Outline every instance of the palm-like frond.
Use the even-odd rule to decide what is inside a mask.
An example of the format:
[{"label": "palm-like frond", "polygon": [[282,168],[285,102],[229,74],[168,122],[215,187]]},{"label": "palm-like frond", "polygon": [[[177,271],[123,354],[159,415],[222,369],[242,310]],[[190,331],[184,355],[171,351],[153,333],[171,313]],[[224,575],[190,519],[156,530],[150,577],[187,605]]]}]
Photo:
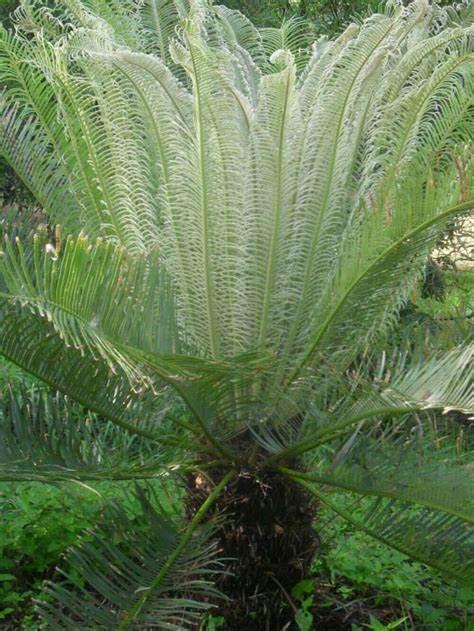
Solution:
[{"label": "palm-like frond", "polygon": [[[2,152],[42,203],[52,222],[60,221],[73,236],[52,248],[36,238],[31,251],[7,240],[0,261],[0,353],[125,430],[160,443],[180,441],[184,432],[192,459],[217,456],[230,466],[262,456],[260,445],[272,452],[264,466],[312,451],[330,441],[345,441],[331,466],[322,461],[303,475],[281,468],[349,520],[389,544],[454,575],[470,573],[468,520],[472,519],[462,465],[434,465],[416,460],[416,451],[402,452],[393,433],[391,461],[372,434],[369,463],[363,461],[356,430],[379,423],[377,430],[429,409],[473,410],[472,347],[466,346],[384,383],[350,382],[348,368],[375,340],[389,330],[422,271],[428,252],[453,217],[474,209],[472,190],[473,27],[420,0],[351,26],[336,41],[317,41],[310,54],[300,49],[301,23],[289,21],[280,29],[258,31],[242,15],[202,0],[59,0],[46,9],[38,0],[25,0],[17,13],[16,33],[0,32],[0,119]],[[145,534],[118,508],[98,533],[70,555],[80,578],[48,592],[54,602],[41,607],[51,627],[180,628],[195,621],[206,605],[186,599],[189,592],[215,593],[193,576],[207,571],[205,560],[214,547],[196,534],[199,523],[232,472],[210,494],[188,526],[142,499],[143,519],[151,524]],[[53,460],[100,475],[97,454],[110,472],[117,471],[115,459],[71,441],[71,450],[54,451],[55,439],[70,440],[69,422],[59,431],[56,414],[48,423],[49,435],[33,449],[12,402],[6,417],[9,464],[17,447],[49,477]],[[331,500],[328,489],[379,497],[356,518]],[[173,435],[156,410],[172,390],[187,407],[187,417],[174,419]],[[252,432],[257,441],[250,455],[237,453],[240,445]],[[80,435],[97,442],[94,423]],[[109,430],[122,446],[122,429]],[[121,533],[118,546],[110,542],[112,531]],[[150,472],[132,459],[132,471]],[[422,505],[421,514],[411,513],[411,504]]]},{"label": "palm-like frond", "polygon": [[[353,26],[335,42],[319,43],[298,81],[292,51],[274,52],[272,69],[266,68],[258,52],[271,45],[241,15],[196,0],[189,4],[149,2],[145,11],[164,11],[154,26],[165,30],[174,64],[187,73],[181,86],[162,62],[119,36],[121,12],[115,18],[102,2],[67,3],[71,18],[50,41],[38,32],[20,39],[3,34],[5,90],[6,152],[8,157],[35,155],[34,168],[17,163],[53,216],[61,216],[60,202],[47,196],[58,195],[55,177],[63,180],[75,213],[92,237],[99,233],[123,244],[131,253],[148,252],[160,246],[162,262],[174,284],[177,303],[186,320],[185,333],[202,357],[225,357],[262,347],[277,354],[280,366],[269,386],[292,387],[302,374],[328,356],[342,368],[376,335],[390,326],[421,270],[426,251],[454,214],[469,211],[472,168],[459,147],[470,138],[472,30],[466,26],[439,31],[433,11],[420,2],[390,15],[375,15],[358,27]],[[294,46],[285,37],[280,33],[278,46]],[[400,124],[394,127],[394,111],[402,112]],[[132,24],[140,31],[141,13]]]},{"label": "palm-like frond", "polygon": [[306,459],[307,473],[301,474],[301,478],[335,489],[346,490],[365,496],[373,495],[421,505],[454,515],[468,522],[474,522],[474,499],[472,495],[473,476],[468,463],[471,453],[457,454],[449,446],[449,441],[434,436],[430,423],[417,418],[417,421],[393,423],[387,427],[376,427],[370,433],[358,431],[342,442],[332,458],[324,457],[321,451],[316,451]]},{"label": "palm-like frond", "polygon": [[157,478],[178,468],[176,462],[183,464],[185,460],[174,448],[163,450],[153,441],[135,436],[114,424],[97,418],[59,394],[51,395],[31,388],[15,392],[6,393],[0,402],[0,481],[41,481],[52,482],[72,480],[81,482],[107,480],[125,480]]},{"label": "palm-like frond", "polygon": [[179,346],[179,324],[169,280],[156,257],[131,256],[114,244],[100,239],[92,246],[85,237],[67,238],[59,252],[37,235],[32,248],[25,251],[19,240],[12,244],[5,238],[5,249],[0,260],[0,275],[3,287],[0,297],[2,316],[0,323],[2,353],[17,364],[84,405],[132,432],[155,439],[164,439],[155,411],[172,390],[185,400],[198,424],[213,443],[212,432],[203,426],[212,421],[215,432],[229,432],[229,427],[219,427],[219,420],[229,409],[229,398],[237,392],[248,392],[248,382],[264,369],[269,361],[256,354],[246,354],[218,362],[178,353],[193,350],[192,346]]},{"label": "palm-like frond", "polygon": [[148,497],[144,490],[137,487],[135,501],[141,506],[135,518],[131,517],[125,509],[113,506],[106,510],[102,524],[66,555],[67,567],[72,568],[71,575],[65,570],[65,582],[44,587],[45,600],[39,604],[39,611],[48,628],[55,629],[73,628],[90,629],[100,628],[137,629],[149,626],[165,629],[190,629],[198,622],[202,613],[210,608],[209,599],[217,600],[218,595],[212,581],[219,568],[216,544],[212,541],[213,527],[208,524],[197,531],[184,529],[173,502],[169,502],[160,490]]},{"label": "palm-like frond", "polygon": [[[346,410],[338,410],[338,422],[333,425],[336,433],[341,429],[352,431],[356,424],[367,419],[402,416],[419,411],[438,410],[445,412],[456,410],[468,415],[474,414],[474,384],[472,371],[474,355],[473,345],[466,345],[446,352],[438,358],[434,358],[415,364],[410,368],[394,374],[390,382],[381,386],[363,386],[361,396],[354,402],[350,402]],[[332,431],[329,425],[327,430]]]},{"label": "palm-like frond", "polygon": [[450,350],[427,361],[423,356],[409,368],[404,365],[392,367],[391,380],[368,381],[360,376],[338,380],[332,375],[329,382],[337,394],[335,399],[329,403],[323,400],[324,391],[318,393],[320,399],[313,402],[313,407],[307,402],[305,408],[296,405],[292,416],[299,420],[293,424],[284,418],[255,429],[255,436],[262,446],[272,454],[272,460],[309,452],[323,444],[349,436],[362,427],[369,428],[396,418],[409,419],[415,414],[435,410],[442,412],[456,410],[467,415],[474,414],[474,396],[473,367],[474,349],[471,344]]},{"label": "palm-like frond", "polygon": [[[25,251],[19,242],[12,244],[7,240],[0,265],[2,270],[1,319],[1,346],[3,354],[22,367],[106,417],[120,422],[133,415],[132,409],[148,409],[158,393],[152,389],[152,374],[137,357],[133,358],[130,348],[154,351],[161,340],[165,345],[172,339],[171,330],[176,324],[171,302],[166,305],[166,290],[160,279],[159,268],[144,259],[129,259],[111,243],[99,242],[91,248],[86,238],[67,239],[60,254],[38,236],[31,251]],[[149,324],[158,309],[166,331],[159,331]]]},{"label": "palm-like frond", "polygon": [[474,563],[473,559],[474,531],[471,524],[456,516],[427,508],[413,510],[413,505],[390,499],[378,498],[367,503],[354,515],[356,504],[348,497],[344,507],[330,496],[309,482],[302,481],[303,485],[329,507],[359,530],[423,563],[427,564],[467,585],[474,583]]}]

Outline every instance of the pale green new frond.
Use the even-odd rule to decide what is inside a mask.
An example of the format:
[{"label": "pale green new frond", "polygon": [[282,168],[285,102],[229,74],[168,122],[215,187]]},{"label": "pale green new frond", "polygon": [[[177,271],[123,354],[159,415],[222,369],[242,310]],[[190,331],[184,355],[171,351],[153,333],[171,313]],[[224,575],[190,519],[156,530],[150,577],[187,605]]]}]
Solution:
[{"label": "pale green new frond", "polygon": [[143,52],[156,54],[167,66],[172,67],[175,71],[182,71],[178,66],[174,65],[170,52],[170,44],[177,34],[177,28],[181,21],[189,14],[189,0],[146,0],[142,5],[140,9],[140,16],[145,41],[141,49]]},{"label": "pale green new frond", "polygon": [[267,64],[271,69],[274,63],[271,58],[273,54],[279,50],[286,50],[292,53],[296,61],[296,67],[300,70],[304,67],[307,62],[308,56],[307,50],[308,36],[308,25],[305,19],[297,17],[293,17],[284,21],[280,27],[276,28],[261,28],[260,33],[262,41],[262,46],[267,58]]},{"label": "pale green new frond", "polygon": [[[300,348],[308,345],[308,319],[340,254],[341,233],[350,215],[347,186],[353,174],[352,166],[358,149],[358,139],[353,130],[360,124],[368,104],[371,88],[377,83],[379,66],[390,49],[386,42],[394,38],[393,31],[398,25],[391,20],[381,17],[367,25],[356,38],[347,40],[342,47],[337,47],[318,82],[318,89],[311,93],[310,115],[305,119],[302,137],[299,141],[299,154],[295,158],[296,181],[292,212],[295,234],[289,239],[285,254],[286,269],[285,276],[280,281],[285,287],[291,307],[287,317],[289,331],[282,341],[283,351],[282,363],[295,356]],[[299,97],[306,108],[304,88],[300,88]],[[319,62],[326,65],[324,53]],[[312,72],[318,72],[317,64]]]},{"label": "pale green new frond", "polygon": [[265,52],[262,40],[262,36],[258,29],[252,24],[248,18],[238,11],[230,9],[223,5],[217,5],[214,9],[219,19],[219,26],[220,36],[225,44],[234,54],[242,67],[245,82],[250,83],[251,87],[255,88],[258,81],[257,77],[258,71],[251,65],[255,64],[258,69],[262,68],[266,64]]},{"label": "pale green new frond", "polygon": [[[110,72],[110,64],[100,58],[100,53],[109,54],[113,43],[103,39],[103,34],[93,35],[91,31],[83,42],[77,37],[52,45],[44,41],[41,33],[19,44],[5,35],[2,42],[5,55],[0,67],[0,73],[7,85],[3,95],[3,152],[38,197],[53,221],[58,221],[74,231],[78,224],[91,236],[104,235],[126,246],[130,252],[150,251],[156,246],[160,204],[156,191],[159,174],[153,162],[142,112],[126,94],[133,88],[129,83],[127,90]],[[155,98],[162,97],[164,113],[172,111],[166,92],[156,90]],[[87,45],[93,50],[94,57],[81,56],[76,47]],[[171,90],[173,80],[161,71],[160,80]],[[155,191],[150,185],[155,180]]]},{"label": "pale green new frond", "polygon": [[[286,278],[298,279],[287,292],[292,292],[294,308],[289,317],[288,333],[283,346],[286,363],[302,349],[306,350],[301,363],[310,361],[311,353],[307,353],[313,321],[316,334],[315,348],[320,342],[321,322],[331,321],[331,299],[338,291],[330,278],[339,265],[353,275],[365,266],[360,257],[368,255],[372,264],[376,255],[372,248],[380,251],[398,234],[448,207],[467,200],[472,170],[465,160],[462,144],[472,136],[472,120],[469,113],[472,102],[472,87],[465,55],[473,46],[467,30],[444,34],[431,43],[429,21],[414,13],[405,18],[374,16],[359,28],[353,26],[335,43],[318,46],[300,89],[300,98],[306,117],[306,143],[302,150],[294,214],[301,213],[300,233],[288,261]],[[397,291],[390,290],[391,304],[384,299],[382,293],[372,292],[383,312],[371,312],[368,318],[353,317],[353,307],[344,312],[346,327],[343,339],[357,340],[368,322],[389,324],[413,283],[426,252],[420,242],[411,244],[421,257],[412,261],[412,276],[395,272],[396,258],[383,261],[391,280],[404,278]],[[401,98],[409,100],[406,120],[401,124],[398,111],[384,100],[391,89],[392,75],[403,85]],[[411,139],[400,154],[400,159],[387,160],[389,172],[384,174],[382,165],[404,135]],[[440,67],[427,82],[411,81],[409,68],[421,66],[428,77],[437,63]],[[367,231],[367,241],[352,241],[358,229]],[[386,280],[379,274],[370,281],[382,288]],[[455,155],[459,155],[463,177],[453,165]],[[359,350],[374,334],[366,329]],[[435,182],[436,191],[426,191],[426,181]],[[353,254],[345,246],[352,242],[354,246]],[[403,255],[405,262],[409,256],[407,247]],[[360,181],[362,167],[368,170]],[[471,210],[468,203],[459,210]],[[366,305],[364,296],[357,305]],[[426,248],[435,241],[429,238]],[[331,350],[340,344],[338,339]]]},{"label": "pale green new frond", "polygon": [[[82,203],[87,203],[87,190],[75,191],[67,185],[72,178],[71,164],[68,164],[66,143],[63,127],[57,117],[56,95],[46,75],[37,64],[32,63],[30,45],[14,38],[3,29],[0,33],[0,72],[2,87],[0,99],[0,134],[2,155],[14,168],[42,205],[47,209],[54,221],[65,222],[72,231],[80,225],[80,212]],[[40,59],[49,55],[49,51],[43,43],[39,43],[37,51]]]},{"label": "pale green new frond", "polygon": [[[414,166],[424,163],[431,164],[435,172],[439,164],[433,162],[434,154],[439,162],[448,145],[453,148],[453,153],[458,152],[463,142],[470,142],[472,138],[472,118],[468,113],[474,102],[473,74],[472,70],[474,34],[474,29],[456,29],[444,32],[433,38],[422,42],[404,55],[401,62],[394,67],[394,85],[387,85],[387,92],[380,94],[384,102],[380,122],[371,129],[368,144],[370,150],[364,158],[365,170],[361,184],[362,190],[366,191],[368,185],[373,186],[374,178],[381,181],[380,187],[389,194],[392,189],[394,179],[402,177]],[[464,128],[454,135],[452,131],[460,121],[464,121]]]},{"label": "pale green new frond", "polygon": [[[211,356],[236,354],[248,348],[246,322],[239,322],[239,296],[242,289],[240,282],[243,249],[248,231],[244,206],[247,172],[241,166],[247,162],[250,107],[246,96],[238,90],[233,72],[233,57],[228,51],[213,52],[203,46],[193,32],[185,33],[186,47],[177,45],[174,51],[175,56],[186,69],[193,84],[193,110],[194,126],[192,135],[176,149],[165,194],[165,223],[160,244],[169,270],[177,282],[178,303],[186,316],[186,327],[195,345]],[[215,108],[216,99],[223,103],[221,108]]]},{"label": "pale green new frond", "polygon": [[[144,15],[146,11],[145,7],[148,3],[141,0],[81,0],[81,4],[88,9],[91,14],[100,18],[113,33],[113,38],[119,45],[128,47],[134,50],[144,50],[148,44],[146,32]],[[94,30],[98,30],[86,20],[81,22],[81,26]],[[68,5],[69,1],[55,0],[63,7]],[[72,8],[75,4],[69,4]]]},{"label": "pale green new frond", "polygon": [[[176,458],[182,466],[184,461],[182,455],[170,447],[165,451],[152,441],[136,436],[112,423],[97,418],[59,394],[53,395],[33,389],[5,393],[0,401],[0,481],[43,481],[48,482],[150,479],[160,477],[177,468]],[[160,413],[162,417],[167,412],[165,408]]]},{"label": "pale green new frond", "polygon": [[280,295],[278,286],[282,270],[278,268],[283,260],[282,255],[292,228],[291,216],[288,210],[296,193],[293,163],[296,157],[292,147],[300,131],[295,120],[296,101],[295,88],[295,68],[292,56],[281,53],[283,68],[277,73],[266,76],[262,81],[259,96],[259,104],[255,123],[254,162],[253,167],[258,175],[258,184],[253,192],[254,213],[260,212],[261,238],[255,245],[254,257],[259,265],[257,272],[261,285],[256,287],[256,294],[260,295],[261,305],[257,320],[259,324],[258,345],[263,346],[280,331],[282,324],[275,320],[282,318],[275,306],[284,304],[285,296]]},{"label": "pale green new frond", "polygon": [[184,521],[177,513],[177,507],[167,502],[165,494],[174,491],[165,487],[154,492],[137,487],[135,501],[140,507],[132,519],[125,509],[115,506],[106,509],[102,522],[92,533],[66,554],[65,582],[49,584],[44,588],[45,599],[38,606],[41,617],[49,629],[79,628],[85,630],[100,628],[113,629],[135,629],[151,627],[174,630],[191,629],[198,623],[203,612],[210,609],[220,597],[212,582],[220,567],[217,558],[217,545],[212,541],[213,529],[209,523],[185,539]]},{"label": "pale green new frond", "polygon": [[461,2],[457,3],[453,6],[446,7],[446,12],[449,16],[449,20],[456,24],[461,24],[465,26],[471,26],[474,22],[474,7],[470,0],[462,0]]},{"label": "pale green new frond", "polygon": [[108,39],[112,38],[121,45],[129,46],[133,49],[140,49],[144,43],[140,13],[141,1],[131,0],[52,0],[46,4],[43,0],[23,0],[19,6],[12,15],[12,20],[15,26],[16,31],[23,36],[40,35],[53,44],[58,43],[61,39],[79,31],[94,31],[96,35],[101,34]]}]

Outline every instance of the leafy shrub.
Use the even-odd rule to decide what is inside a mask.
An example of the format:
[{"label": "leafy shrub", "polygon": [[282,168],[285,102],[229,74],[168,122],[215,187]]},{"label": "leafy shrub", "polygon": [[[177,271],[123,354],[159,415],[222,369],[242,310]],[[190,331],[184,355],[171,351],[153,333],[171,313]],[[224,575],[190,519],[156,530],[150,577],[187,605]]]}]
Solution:
[{"label": "leafy shrub", "polygon": [[100,514],[101,502],[95,493],[72,484],[66,489],[37,483],[13,484],[3,482],[0,486],[0,512],[2,516],[0,523],[0,618],[21,619],[32,615],[32,598],[38,596],[43,580],[52,577],[63,553],[67,547],[76,541],[80,532],[94,524]]}]

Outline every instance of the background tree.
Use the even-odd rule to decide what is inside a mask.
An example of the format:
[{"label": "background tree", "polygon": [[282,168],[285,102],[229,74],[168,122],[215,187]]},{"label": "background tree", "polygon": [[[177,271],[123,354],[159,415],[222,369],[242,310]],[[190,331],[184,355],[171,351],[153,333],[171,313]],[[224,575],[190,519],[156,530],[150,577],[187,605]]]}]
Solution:
[{"label": "background tree", "polygon": [[[12,396],[2,410],[3,480],[163,479],[162,491],[135,490],[141,518],[129,521],[126,507],[112,507],[93,536],[70,553],[74,572],[63,584],[51,586],[41,612],[50,628],[141,628],[148,625],[190,627],[216,599],[216,587],[233,600],[226,613],[229,628],[280,628],[289,618],[282,595],[307,571],[318,542],[312,516],[321,502],[375,538],[464,581],[472,581],[470,469],[461,458],[425,453],[421,429],[429,409],[473,411],[472,342],[420,363],[396,362],[383,377],[359,366],[364,352],[389,332],[421,273],[429,250],[453,217],[472,210],[472,162],[468,144],[472,135],[472,28],[455,24],[453,16],[422,1],[371,18],[332,41],[319,40],[310,51],[302,50],[298,25],[258,30],[240,14],[199,1],[151,3],[63,0],[51,9],[35,1],[23,2],[15,32],[1,31],[2,152],[51,218],[63,226],[52,243],[39,234],[28,247],[7,237],[1,259],[0,353],[92,411],[78,424],[62,397]],[[356,518],[349,508],[353,497],[374,498]],[[334,492],[347,497],[346,509],[334,503]],[[218,548],[227,573],[216,574]]]}]

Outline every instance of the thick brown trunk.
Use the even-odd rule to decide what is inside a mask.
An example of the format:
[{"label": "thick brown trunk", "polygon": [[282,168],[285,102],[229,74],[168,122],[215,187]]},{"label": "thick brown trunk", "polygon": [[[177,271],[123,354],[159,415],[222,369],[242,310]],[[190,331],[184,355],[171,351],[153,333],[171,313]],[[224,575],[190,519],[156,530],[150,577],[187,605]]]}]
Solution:
[{"label": "thick brown trunk", "polygon": [[[223,615],[226,621],[225,629],[232,631],[277,631],[285,629],[294,616],[291,604],[291,589],[299,581],[308,575],[311,563],[317,548],[317,535],[313,526],[314,506],[312,501],[301,487],[275,471],[260,471],[242,470],[227,487],[215,505],[214,511],[226,515],[225,524],[218,533],[222,550],[221,557],[229,559],[218,587],[230,600],[215,615]],[[208,494],[213,485],[201,473],[190,477],[187,511],[190,518]]]}]

